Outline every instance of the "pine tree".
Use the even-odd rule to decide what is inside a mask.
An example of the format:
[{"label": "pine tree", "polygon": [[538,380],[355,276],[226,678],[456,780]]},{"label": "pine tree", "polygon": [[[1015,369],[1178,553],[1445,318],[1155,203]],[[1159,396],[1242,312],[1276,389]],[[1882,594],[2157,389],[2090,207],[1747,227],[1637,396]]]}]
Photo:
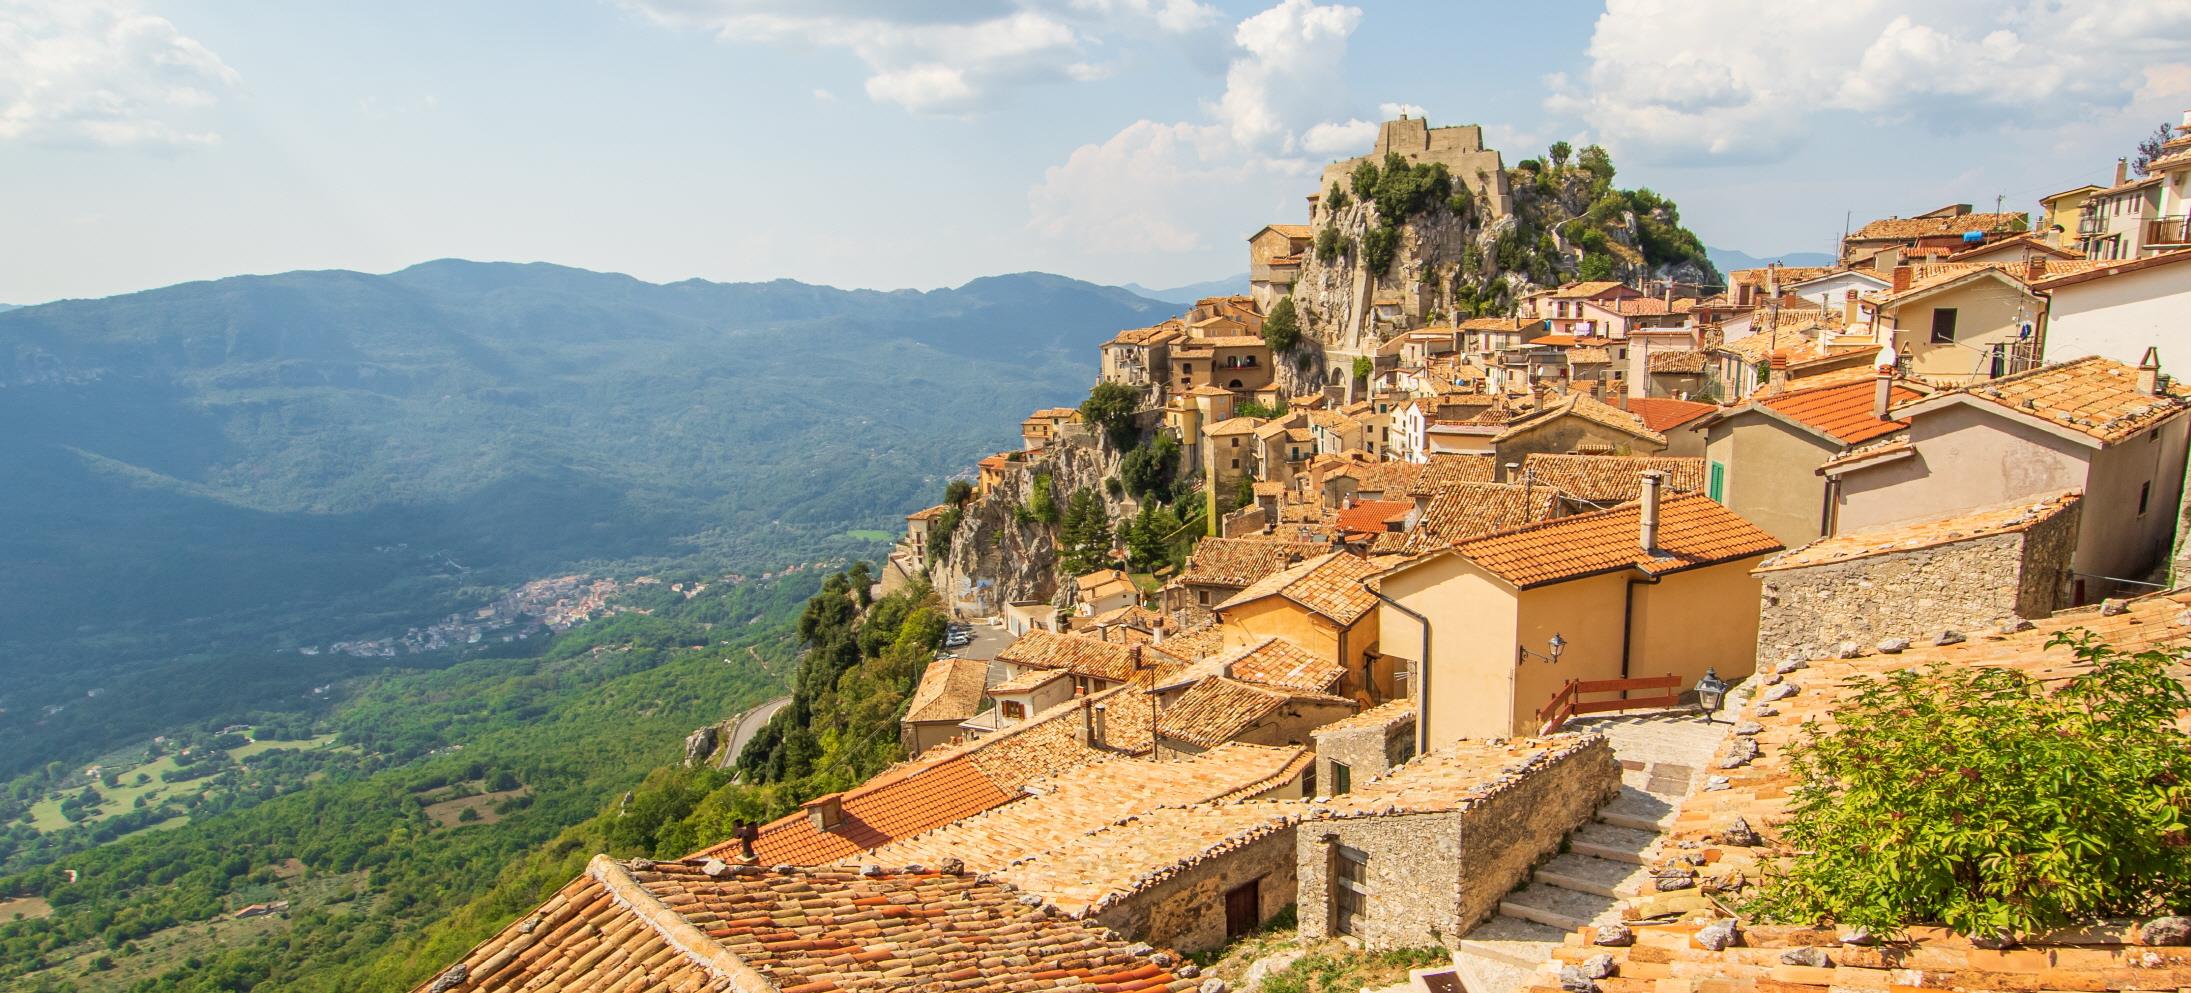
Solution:
[{"label": "pine tree", "polygon": [[1131,568],[1140,572],[1153,572],[1168,561],[1168,550],[1164,542],[1168,533],[1160,521],[1156,505],[1151,501],[1144,502],[1138,514],[1126,527],[1126,540]]}]

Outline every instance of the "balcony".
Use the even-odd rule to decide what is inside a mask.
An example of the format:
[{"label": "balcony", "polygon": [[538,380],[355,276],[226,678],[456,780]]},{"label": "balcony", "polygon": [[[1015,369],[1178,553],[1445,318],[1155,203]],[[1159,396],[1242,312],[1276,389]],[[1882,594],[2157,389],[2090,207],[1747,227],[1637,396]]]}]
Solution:
[{"label": "balcony", "polygon": [[2147,222],[2144,243],[2147,247],[2162,246],[2175,246],[2191,244],[2191,217],[2183,216],[2155,218]]},{"label": "balcony", "polygon": [[2079,217],[2076,231],[2081,237],[2103,233],[2108,229],[2108,219],[2088,210]]}]

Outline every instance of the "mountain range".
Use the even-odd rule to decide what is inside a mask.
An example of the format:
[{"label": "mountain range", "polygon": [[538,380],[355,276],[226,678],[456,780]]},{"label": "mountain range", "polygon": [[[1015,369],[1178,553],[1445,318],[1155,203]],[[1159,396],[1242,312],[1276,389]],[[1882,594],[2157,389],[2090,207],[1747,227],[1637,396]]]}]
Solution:
[{"label": "mountain range", "polygon": [[1775,256],[1760,257],[1738,250],[1706,246],[1707,255],[1722,274],[1733,270],[1765,267],[1776,262],[1783,266],[1823,266],[1835,264],[1836,256],[1825,252],[1796,252]]},{"label": "mountain range", "polygon": [[695,562],[747,574],[832,556],[875,554],[872,530],[889,530],[980,456],[1019,443],[1012,427],[1029,409],[1078,401],[1092,378],[1096,344],[1120,328],[1151,324],[1177,308],[1118,289],[1040,273],[1001,275],[929,292],[844,290],[795,282],[663,284],[560,266],[441,260],[382,275],[330,270],[238,277],[9,310],[0,320],[0,451],[15,473],[0,506],[0,757],[0,774],[182,720],[288,698],[375,661],[298,655],[299,648],[394,633],[482,603],[508,583],[613,563]]},{"label": "mountain range", "polygon": [[1231,277],[1183,285],[1166,289],[1153,289],[1131,282],[1120,284],[1121,288],[1145,298],[1173,304],[1189,305],[1206,297],[1242,294],[1249,292],[1250,284],[1249,274],[1242,273]]}]

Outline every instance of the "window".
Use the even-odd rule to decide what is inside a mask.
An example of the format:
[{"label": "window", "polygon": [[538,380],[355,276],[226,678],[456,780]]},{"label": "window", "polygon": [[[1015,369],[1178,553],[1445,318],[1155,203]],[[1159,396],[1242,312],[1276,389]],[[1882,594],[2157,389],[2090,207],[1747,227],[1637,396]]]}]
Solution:
[{"label": "window", "polygon": [[1240,446],[1241,442],[1238,437],[1231,438],[1231,447],[1236,449]]},{"label": "window", "polygon": [[1366,919],[1369,890],[1367,883],[1366,853],[1343,846],[1336,846],[1331,889],[1334,933],[1345,935],[1358,935],[1362,924]]},{"label": "window", "polygon": [[1933,343],[1954,343],[1958,311],[1954,308],[1935,308],[1932,313],[1930,340]]},{"label": "window", "polygon": [[1724,484],[1725,468],[1723,464],[1717,461],[1711,461],[1708,467],[1708,497],[1715,501],[1724,502]]},{"label": "window", "polygon": [[1335,761],[1330,764],[1332,783],[1332,796],[1341,795],[1350,791],[1351,783],[1351,770],[1348,765]]},{"label": "window", "polygon": [[1315,763],[1311,762],[1303,769],[1301,781],[1301,797],[1310,798],[1316,796],[1316,768]]},{"label": "window", "polygon": [[1406,762],[1415,755],[1413,733],[1403,733],[1393,737],[1387,742],[1386,755],[1388,766],[1397,766]]},{"label": "window", "polygon": [[1210,595],[1208,590],[1197,590],[1197,597],[1199,605],[1207,606],[1210,602]]},{"label": "window", "polygon": [[1240,469],[1240,461],[1237,457],[1230,460],[1230,467],[1235,470]]},{"label": "window", "polygon": [[999,706],[1005,719],[1018,720],[1025,718],[1025,708],[1023,704],[1017,701],[1002,701]]},{"label": "window", "polygon": [[2150,494],[2150,481],[2141,483],[2137,514],[2142,517],[2147,513]]}]

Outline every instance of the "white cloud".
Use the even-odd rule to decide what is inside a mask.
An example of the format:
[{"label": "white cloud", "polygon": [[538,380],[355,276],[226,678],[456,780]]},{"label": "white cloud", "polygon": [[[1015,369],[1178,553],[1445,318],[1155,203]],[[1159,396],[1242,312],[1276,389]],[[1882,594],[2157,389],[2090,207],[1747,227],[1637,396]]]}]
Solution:
[{"label": "white cloud", "polygon": [[2191,60],[2191,0],[2151,0],[2121,5],[2064,4],[2050,0],[1941,0],[1914,8],[1887,0],[1862,0],[1779,9],[1769,17],[1744,0],[1608,0],[1585,55],[1589,68],[1581,78],[1550,76],[1549,109],[1577,116],[1615,149],[1662,161],[1768,161],[1786,157],[1832,122],[1819,112],[1840,112],[1875,122],[1913,122],[1937,132],[2046,128],[2128,108],[2145,78],[2126,67]]},{"label": "white cloud", "polygon": [[198,121],[240,77],[219,56],[163,18],[144,13],[122,0],[0,0],[0,140],[112,146],[176,147],[214,143],[219,137]]},{"label": "white cloud", "polygon": [[839,99],[835,93],[825,88],[815,88],[812,93],[814,100],[819,103],[831,104],[839,102]]},{"label": "white cloud", "polygon": [[625,4],[666,25],[708,30],[726,41],[846,49],[869,70],[864,89],[872,100],[926,113],[961,113],[980,109],[1000,94],[1027,84],[1100,79],[1113,69],[1092,56],[1105,49],[1105,32],[1183,34],[1199,31],[1216,19],[1216,11],[1194,0],[934,0],[918,3],[884,0],[625,0]]},{"label": "white cloud", "polygon": [[1134,122],[1105,141],[1076,148],[1063,164],[1050,168],[1029,194],[1030,227],[1046,238],[1068,240],[1088,252],[1126,255],[1224,250],[1212,245],[1213,232],[1226,245],[1282,211],[1295,210],[1325,159],[1362,153],[1375,138],[1376,124],[1341,114],[1346,108],[1344,65],[1348,40],[1363,14],[1357,7],[1282,0],[1237,24],[1224,93],[1205,105],[1206,120],[1195,122]]}]

